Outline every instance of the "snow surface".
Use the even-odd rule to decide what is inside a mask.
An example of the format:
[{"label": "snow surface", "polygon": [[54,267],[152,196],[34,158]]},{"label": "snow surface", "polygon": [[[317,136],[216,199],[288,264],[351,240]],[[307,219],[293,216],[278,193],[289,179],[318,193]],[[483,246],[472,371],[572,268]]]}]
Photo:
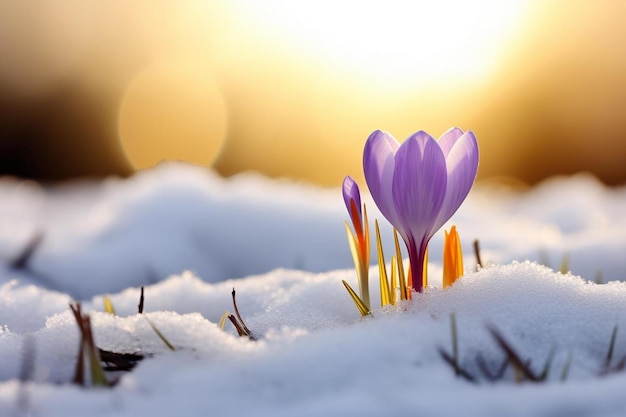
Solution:
[{"label": "snow surface", "polygon": [[[618,326],[613,365],[626,355],[626,264],[626,189],[607,189],[588,175],[554,179],[524,193],[478,185],[452,220],[458,227],[465,252],[466,275],[450,289],[440,290],[442,231],[430,242],[429,289],[409,302],[373,311],[373,317],[361,318],[341,283],[342,278],[357,287],[343,222],[348,219],[339,188],[331,190],[247,174],[225,180],[206,170],[172,163],[122,181],[117,179],[52,188],[8,179],[0,180],[0,416],[235,416],[249,415],[296,416],[456,416],[626,416],[625,372],[601,375],[614,326]],[[70,384],[78,347],[78,329],[67,303],[79,299],[91,316],[97,346],[110,351],[152,353],[112,389],[83,388]],[[482,378],[475,359],[480,355],[494,372],[506,357],[487,328],[495,327],[537,374],[554,351],[547,383],[517,383],[510,368],[500,382],[489,382]],[[440,347],[451,353],[450,313],[456,316],[461,366],[481,380],[476,385],[457,377],[437,352]],[[232,311],[230,292],[234,286],[242,315],[258,340],[237,337],[230,323],[223,332],[216,324],[225,310]],[[171,353],[137,311],[140,285],[145,285],[145,314],[178,349]],[[23,384],[18,379],[26,346],[34,349],[34,380]],[[368,197],[364,196],[371,219],[380,218],[386,251],[391,254],[391,230]],[[15,260],[38,234],[44,237],[25,267],[15,266]],[[476,273],[471,245],[478,238],[487,266]],[[378,299],[378,267],[371,267],[370,282],[373,303]],[[565,257],[573,274],[562,274],[528,260],[544,262],[556,270]],[[103,313],[103,295],[110,294],[118,316]],[[569,373],[565,382],[560,377],[570,359]]]}]

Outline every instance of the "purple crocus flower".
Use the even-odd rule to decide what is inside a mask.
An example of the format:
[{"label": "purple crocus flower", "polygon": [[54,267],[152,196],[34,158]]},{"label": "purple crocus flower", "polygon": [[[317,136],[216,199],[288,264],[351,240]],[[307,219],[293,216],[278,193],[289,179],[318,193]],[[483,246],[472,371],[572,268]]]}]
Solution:
[{"label": "purple crocus flower", "polygon": [[437,230],[454,214],[469,192],[476,176],[479,160],[478,144],[472,131],[463,132],[460,128],[453,128],[445,132],[437,141],[424,131],[415,132],[401,146],[390,133],[378,130],[370,135],[365,145],[363,160],[365,178],[373,199],[386,219],[396,228],[404,240],[409,254],[413,289],[421,293],[423,289],[423,270],[428,242]]}]

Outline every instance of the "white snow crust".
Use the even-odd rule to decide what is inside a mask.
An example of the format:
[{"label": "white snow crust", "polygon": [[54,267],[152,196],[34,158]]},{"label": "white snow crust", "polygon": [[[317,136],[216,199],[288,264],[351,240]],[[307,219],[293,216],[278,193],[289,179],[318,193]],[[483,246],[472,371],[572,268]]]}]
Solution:
[{"label": "white snow crust", "polygon": [[[358,287],[343,223],[348,218],[339,188],[327,189],[249,174],[223,179],[212,172],[179,164],[167,164],[127,179],[49,187],[7,179],[0,180],[0,416],[289,416],[626,416],[626,372],[602,373],[613,329],[617,326],[612,365],[626,356],[626,210],[626,189],[608,189],[588,175],[552,179],[524,193],[478,184],[449,224],[456,224],[464,247],[466,274],[450,289],[441,290],[442,230],[430,242],[429,287],[425,293],[392,307],[379,308],[378,266],[369,271],[374,315],[361,318],[340,281]],[[80,335],[67,303],[80,300],[92,321],[97,346],[108,351],[149,353],[134,371],[123,374],[114,388],[83,388],[71,384]],[[510,367],[500,381],[487,382],[476,363],[479,355],[494,372],[506,358],[488,329],[496,329],[537,374],[554,354],[546,383],[518,383]],[[450,316],[456,316],[460,365],[480,380],[476,385],[457,377],[437,349],[452,352]],[[217,324],[225,310],[232,311],[231,290],[235,288],[240,311],[257,340],[238,337],[229,322],[223,331]],[[140,286],[145,286],[145,314],[178,350],[171,352],[137,311]],[[386,254],[392,254],[391,230],[366,194],[369,216],[380,220]],[[34,376],[30,382],[19,381],[25,345],[34,351]],[[38,233],[43,238],[25,267],[15,267],[14,260]],[[471,246],[478,238],[485,267],[477,271]],[[118,316],[103,312],[103,295],[109,295]],[[571,273],[555,272],[565,258]],[[564,368],[569,369],[566,381],[560,380]]]}]

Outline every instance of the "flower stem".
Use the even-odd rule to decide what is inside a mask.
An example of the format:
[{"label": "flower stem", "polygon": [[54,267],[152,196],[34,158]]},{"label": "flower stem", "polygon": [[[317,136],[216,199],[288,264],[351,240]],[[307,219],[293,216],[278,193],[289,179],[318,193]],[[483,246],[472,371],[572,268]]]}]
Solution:
[{"label": "flower stem", "polygon": [[409,256],[412,281],[412,286],[415,291],[420,293],[423,292],[424,284],[424,267],[427,245],[428,241],[422,241],[419,245],[410,237],[406,243]]}]

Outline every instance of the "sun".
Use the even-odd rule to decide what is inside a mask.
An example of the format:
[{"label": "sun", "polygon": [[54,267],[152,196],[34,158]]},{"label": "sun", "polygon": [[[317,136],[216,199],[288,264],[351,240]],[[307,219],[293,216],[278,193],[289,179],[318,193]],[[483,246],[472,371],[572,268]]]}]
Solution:
[{"label": "sun", "polygon": [[268,0],[263,2],[243,1],[236,2],[239,14],[248,16],[249,30],[274,37],[278,44],[288,48],[294,53],[311,54],[325,61],[336,70],[352,73],[355,77],[362,76],[386,85],[403,87],[455,81],[460,82],[475,81],[490,75],[524,11],[526,0],[497,1],[491,0],[455,1],[451,0],[433,1],[414,1],[396,0],[374,1],[314,1]]}]

